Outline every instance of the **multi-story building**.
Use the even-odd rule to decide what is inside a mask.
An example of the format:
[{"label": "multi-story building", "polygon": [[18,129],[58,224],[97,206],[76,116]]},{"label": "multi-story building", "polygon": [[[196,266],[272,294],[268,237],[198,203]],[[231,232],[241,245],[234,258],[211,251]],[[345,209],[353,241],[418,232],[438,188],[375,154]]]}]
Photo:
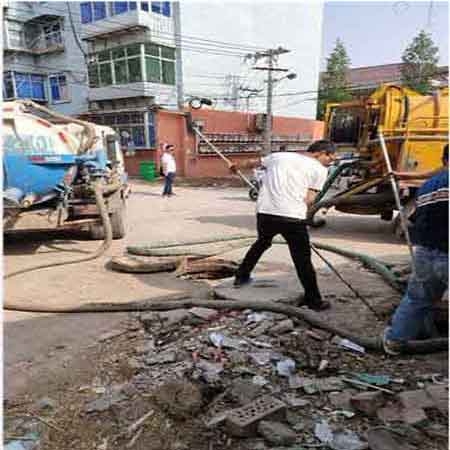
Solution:
[{"label": "multi-story building", "polygon": [[176,110],[179,99],[177,95],[181,92],[181,59],[175,45],[175,31],[178,21],[177,4],[168,2],[97,2],[8,2],[4,4],[4,72],[3,99],[30,98],[66,114],[76,115],[83,114],[91,120],[115,127],[127,144],[133,142],[135,149],[155,147],[154,106],[161,106]]},{"label": "multi-story building", "polygon": [[87,108],[88,89],[87,84],[87,73],[82,52],[77,47],[75,35],[71,33],[68,7],[66,3],[57,3],[58,7],[53,6],[47,2],[3,2],[3,43],[4,61],[3,84],[3,100],[9,100],[27,98],[47,105],[61,112],[68,114],[76,114],[83,111]]},{"label": "multi-story building", "polygon": [[88,113],[84,116],[90,120],[116,128],[119,132],[123,143],[132,142],[135,148],[155,148],[156,139],[154,107],[160,106],[171,109],[176,109],[178,104],[177,80],[181,86],[181,61],[175,45],[175,33],[178,17],[177,4],[168,2],[114,2],[79,2],[81,25],[81,38],[87,45],[88,78],[89,76]]}]

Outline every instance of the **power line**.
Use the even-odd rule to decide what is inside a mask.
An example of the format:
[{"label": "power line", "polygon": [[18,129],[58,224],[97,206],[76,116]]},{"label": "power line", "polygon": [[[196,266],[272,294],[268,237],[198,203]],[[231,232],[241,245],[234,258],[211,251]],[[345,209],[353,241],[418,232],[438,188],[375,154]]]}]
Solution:
[{"label": "power line", "polygon": [[[39,66],[39,68],[32,64],[18,62],[13,64],[37,69],[47,69],[55,72],[63,72],[84,74],[87,72],[83,72],[74,70],[67,71],[60,67],[50,66]],[[319,90],[309,90],[292,92],[288,92],[277,94],[273,94],[273,97],[294,97],[309,94],[319,94],[324,92],[324,90]],[[342,89],[349,92],[360,90],[376,89],[378,87],[371,85],[354,85]],[[128,87],[123,87],[115,85],[107,85],[106,87],[115,89],[142,93],[143,89]],[[214,96],[210,99],[215,101],[226,100],[230,100],[235,99],[228,96]],[[88,83],[76,82],[72,82],[71,84],[84,87],[89,88]],[[255,95],[254,98],[267,98],[267,95]],[[190,97],[199,95],[190,93],[186,93],[185,97]],[[246,96],[236,96],[236,99],[246,99]],[[389,81],[392,83],[401,82],[401,79]],[[204,95],[204,93],[200,94],[200,95]]]},{"label": "power line", "polygon": [[[165,32],[157,30],[152,30],[152,33],[157,35],[164,36],[164,35],[171,39],[177,36],[186,41],[186,44],[194,45],[195,44],[201,46],[202,44],[205,48],[212,47],[216,47],[226,51],[238,50],[242,52],[238,56],[244,56],[245,52],[257,50],[258,47],[251,45],[246,45],[214,40],[199,37],[184,35],[178,35],[174,33]],[[123,27],[124,23],[107,17],[109,18],[100,19],[105,23],[117,24]],[[102,24],[96,24],[97,29],[112,32],[115,30]],[[28,10],[12,7],[8,10],[17,11],[29,12]],[[68,12],[57,8],[52,8],[53,11],[65,14]],[[81,13],[72,12],[73,15],[81,18]],[[33,21],[36,23],[47,24],[47,22],[41,21]],[[80,22],[79,20],[80,25],[85,25]]]}]

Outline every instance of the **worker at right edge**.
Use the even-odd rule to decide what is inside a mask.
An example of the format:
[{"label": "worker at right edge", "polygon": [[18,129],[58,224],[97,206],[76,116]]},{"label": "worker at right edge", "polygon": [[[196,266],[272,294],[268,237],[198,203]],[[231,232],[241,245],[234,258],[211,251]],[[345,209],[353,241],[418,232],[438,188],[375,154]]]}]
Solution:
[{"label": "worker at right edge", "polygon": [[[418,192],[416,203],[416,210],[412,218],[414,225],[411,234],[411,239],[415,248],[414,262],[415,272],[411,274],[406,292],[392,319],[391,327],[386,328],[383,335],[383,344],[385,352],[392,355],[396,355],[401,353],[404,341],[430,337],[433,329],[433,317],[432,313],[433,301],[441,300],[448,287],[448,240],[449,230],[448,209],[449,189],[448,168],[448,143],[444,148],[442,158],[443,168],[422,185]],[[420,174],[394,173],[398,179],[415,178],[426,178],[429,173]]]}]

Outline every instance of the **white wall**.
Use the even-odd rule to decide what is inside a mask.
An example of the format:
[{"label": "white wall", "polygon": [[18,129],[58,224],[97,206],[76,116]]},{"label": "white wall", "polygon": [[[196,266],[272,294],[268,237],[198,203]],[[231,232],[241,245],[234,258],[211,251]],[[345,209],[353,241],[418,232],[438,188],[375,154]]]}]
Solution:
[{"label": "white wall", "polygon": [[[288,49],[292,52],[279,57],[279,67],[288,68],[297,73],[298,78],[294,80],[283,80],[276,88],[275,95],[300,91],[317,91],[321,50],[323,4],[322,0],[300,2],[263,2],[259,1],[238,3],[230,2],[181,2],[182,36],[201,36],[207,39],[260,47],[266,49],[281,46]],[[227,92],[220,80],[194,77],[199,74],[226,74],[230,73],[248,75],[247,86],[253,88],[266,88],[262,80],[266,75],[250,69],[250,64],[244,65],[241,58],[220,56],[183,51],[184,88],[185,94],[202,92],[206,95],[216,93],[223,94]],[[312,92],[299,96],[274,97],[274,114],[310,118],[315,118],[316,108],[316,101],[303,101],[317,96],[317,92]],[[251,110],[265,111],[265,97],[251,102]],[[241,109],[245,108],[245,100],[241,100]],[[216,86],[202,86],[200,84],[216,84]],[[258,65],[264,65],[262,59]]]}]

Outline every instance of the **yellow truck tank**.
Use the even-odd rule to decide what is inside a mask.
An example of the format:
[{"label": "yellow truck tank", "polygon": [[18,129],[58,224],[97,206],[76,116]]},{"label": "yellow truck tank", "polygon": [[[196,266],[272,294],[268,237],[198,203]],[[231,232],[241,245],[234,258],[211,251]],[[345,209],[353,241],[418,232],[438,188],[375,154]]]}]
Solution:
[{"label": "yellow truck tank", "polygon": [[[310,221],[319,209],[333,206],[340,211],[359,214],[380,214],[383,219],[388,220],[392,219],[395,206],[388,180],[386,179],[387,169],[380,145],[379,132],[383,133],[391,162],[394,171],[411,172],[421,172],[434,170],[442,166],[441,160],[443,147],[448,141],[448,87],[437,89],[433,94],[423,95],[409,88],[393,84],[384,84],[367,97],[347,102],[327,104],[325,119],[325,136],[334,142],[348,160],[350,152],[353,163],[346,165],[347,173],[351,173],[351,180],[344,189],[330,196],[330,189],[339,173],[339,169],[332,175],[310,211]],[[411,180],[400,183],[402,201],[405,205],[414,198],[415,190],[424,180]]]}]

